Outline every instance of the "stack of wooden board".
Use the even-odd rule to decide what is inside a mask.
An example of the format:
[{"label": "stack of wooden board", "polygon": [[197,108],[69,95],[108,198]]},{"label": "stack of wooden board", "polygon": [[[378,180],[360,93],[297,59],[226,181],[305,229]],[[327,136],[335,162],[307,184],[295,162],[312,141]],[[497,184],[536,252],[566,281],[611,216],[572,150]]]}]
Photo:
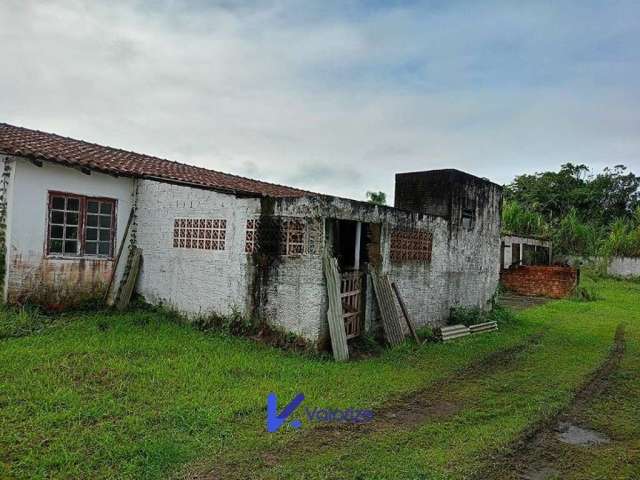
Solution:
[{"label": "stack of wooden board", "polygon": [[471,333],[469,327],[460,324],[458,325],[447,326],[439,328],[439,336],[442,341],[448,341],[469,335]]},{"label": "stack of wooden board", "polygon": [[498,330],[497,321],[492,321],[469,326],[470,332],[474,334],[477,333],[483,333]]}]

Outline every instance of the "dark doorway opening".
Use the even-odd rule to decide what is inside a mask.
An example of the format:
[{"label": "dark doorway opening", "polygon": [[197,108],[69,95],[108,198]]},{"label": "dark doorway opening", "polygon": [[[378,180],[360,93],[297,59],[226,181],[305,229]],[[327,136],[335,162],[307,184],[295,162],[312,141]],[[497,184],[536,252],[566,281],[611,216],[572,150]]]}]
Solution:
[{"label": "dark doorway opening", "polygon": [[366,264],[378,265],[380,261],[380,225],[347,220],[330,219],[326,223],[326,240],[331,249],[332,254],[337,260],[340,277],[340,292],[347,339],[358,337],[363,330],[364,318],[364,306],[366,294]]},{"label": "dark doorway opening", "polygon": [[364,265],[370,261],[370,250],[369,246],[371,234],[370,224],[355,221],[345,220],[332,220],[331,244],[333,245],[333,254],[338,261],[338,265],[341,272],[364,269]]}]

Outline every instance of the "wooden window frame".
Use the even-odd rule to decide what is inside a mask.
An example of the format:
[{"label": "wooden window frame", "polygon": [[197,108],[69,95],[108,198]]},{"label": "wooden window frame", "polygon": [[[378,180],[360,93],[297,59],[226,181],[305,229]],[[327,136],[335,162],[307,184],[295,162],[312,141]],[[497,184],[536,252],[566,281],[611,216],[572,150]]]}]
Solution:
[{"label": "wooden window frame", "polygon": [[[117,208],[118,200],[110,197],[89,196],[60,191],[48,191],[45,251],[47,258],[72,259],[84,258],[95,259],[104,259],[111,260],[114,256],[115,245],[117,233]],[[64,240],[63,243],[63,252],[51,252],[51,213],[53,209],[53,197],[61,197],[78,199],[79,203],[78,218],[78,234],[77,238],[78,246],[77,252],[73,254],[64,254]],[[86,254],[87,206],[89,201],[94,201],[111,204],[109,251],[107,255],[97,253],[99,249],[98,246],[96,254]],[[98,225],[98,237],[100,229]]]}]

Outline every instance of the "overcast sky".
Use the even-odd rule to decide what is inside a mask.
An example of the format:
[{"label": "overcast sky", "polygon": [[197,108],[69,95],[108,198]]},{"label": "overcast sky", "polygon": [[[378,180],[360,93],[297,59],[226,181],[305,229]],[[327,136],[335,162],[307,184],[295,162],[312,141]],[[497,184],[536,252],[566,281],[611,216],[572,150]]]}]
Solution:
[{"label": "overcast sky", "polygon": [[597,169],[622,162],[640,174],[640,1],[427,1],[423,2],[241,1],[165,1],[119,2],[0,0],[0,121],[43,130],[229,172],[353,198],[363,198],[366,190],[384,190],[392,197],[394,172],[456,167],[504,184],[520,173],[558,168],[563,162],[583,162]]}]

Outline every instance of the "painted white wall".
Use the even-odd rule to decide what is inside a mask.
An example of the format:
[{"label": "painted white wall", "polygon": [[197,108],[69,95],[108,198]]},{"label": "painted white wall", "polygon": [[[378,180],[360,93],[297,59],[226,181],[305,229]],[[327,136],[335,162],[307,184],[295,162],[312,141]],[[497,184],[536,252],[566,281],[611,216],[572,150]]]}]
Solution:
[{"label": "painted white wall", "polygon": [[[51,164],[38,167],[23,159],[18,159],[11,184],[8,226],[10,233],[9,285],[16,290],[25,284],[25,280],[42,274],[43,263],[54,272],[53,278],[63,282],[71,266],[80,264],[79,260],[59,259],[44,259],[45,249],[48,191],[52,190],[84,195],[117,198],[117,249],[122,239],[137,182],[137,213],[134,227],[137,245],[143,250],[143,261],[137,289],[151,304],[165,303],[188,315],[229,314],[235,309],[246,315],[250,313],[255,268],[251,256],[245,253],[246,220],[260,214],[260,200],[154,181],[117,178],[97,173],[86,175],[74,169]],[[438,324],[448,317],[450,307],[460,305],[484,307],[494,292],[498,282],[499,222],[494,218],[499,210],[499,196],[490,200],[485,219],[480,218],[472,232],[452,233],[446,220],[440,217],[416,214],[328,197],[308,197],[276,200],[273,214],[314,219],[322,227],[324,218],[338,218],[383,224],[381,239],[384,269],[397,284],[414,319],[420,324]],[[326,291],[321,259],[323,244],[312,254],[279,260],[270,278],[263,312],[269,322],[311,340],[316,340],[326,334]],[[227,221],[225,250],[208,250],[177,248],[173,246],[173,225],[176,218],[223,219]],[[389,232],[394,225],[411,226],[433,232],[432,263],[395,265],[389,262]],[[324,243],[324,232],[320,232],[320,243]]]},{"label": "painted white wall", "polygon": [[[236,307],[243,314],[249,314],[249,281],[248,264],[250,256],[245,253],[246,219],[260,212],[260,200],[253,198],[239,198],[228,194],[147,180],[140,180],[138,188],[138,203],[136,230],[137,243],[143,252],[143,264],[137,290],[152,304],[163,303],[191,316],[214,314],[229,315]],[[173,248],[173,227],[175,218],[209,219],[225,219],[227,223],[225,251]]]},{"label": "painted white wall", "polygon": [[7,222],[9,235],[8,242],[8,269],[7,288],[9,296],[17,293],[24,288],[31,288],[38,275],[54,282],[54,286],[63,284],[68,281],[83,282],[86,278],[78,278],[80,268],[85,269],[92,264],[98,265],[104,277],[111,268],[112,261],[93,259],[89,257],[80,258],[46,259],[46,247],[48,196],[49,191],[65,192],[80,195],[106,197],[116,199],[116,239],[114,253],[119,248],[131,208],[134,179],[123,177],[117,178],[109,175],[93,172],[89,176],[75,169],[46,162],[40,168],[24,158],[16,158],[11,184]]},{"label": "painted white wall", "polygon": [[549,248],[549,262],[551,263],[553,257],[552,244],[551,240],[544,240],[535,238],[512,235],[505,235],[501,237],[501,241],[504,242],[504,255],[502,269],[508,269],[512,264],[512,245],[516,243],[520,244],[520,260],[522,257],[523,245],[541,246]]}]

